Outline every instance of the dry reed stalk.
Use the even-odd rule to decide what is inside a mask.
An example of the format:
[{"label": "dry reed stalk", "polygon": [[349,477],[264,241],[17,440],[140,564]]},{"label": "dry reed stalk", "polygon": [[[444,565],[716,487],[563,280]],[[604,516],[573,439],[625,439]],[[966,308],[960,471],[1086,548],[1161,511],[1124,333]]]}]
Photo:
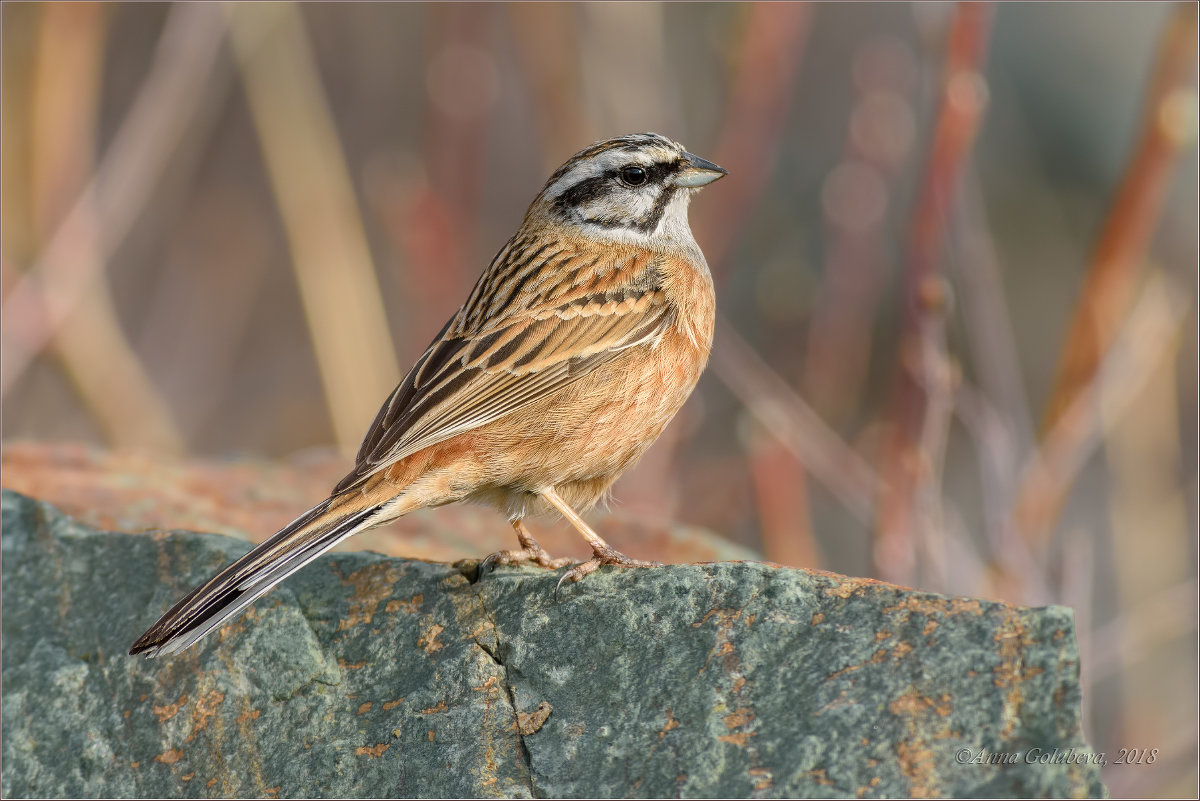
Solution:
[{"label": "dry reed stalk", "polygon": [[[1061,354],[1058,372],[1041,427],[1044,442],[1053,430],[1072,425],[1071,408],[1093,378],[1125,316],[1136,282],[1144,274],[1145,256],[1162,211],[1179,156],[1195,136],[1190,111],[1195,102],[1194,75],[1197,41],[1197,6],[1193,3],[1180,3],[1172,15],[1160,48],[1158,61],[1148,86],[1139,138],[1094,249],[1079,300]],[[1026,485],[1018,504],[1018,528],[1033,547],[1046,548],[1070,481],[1048,474],[1046,486]],[[1055,437],[1071,436],[1060,430]]]},{"label": "dry reed stalk", "polygon": [[817,414],[800,399],[786,382],[770,369],[737,332],[719,319],[715,340],[724,344],[713,352],[711,368],[763,427],[812,473],[813,477],[835,496],[855,518],[868,524],[873,517],[872,500],[879,492],[879,478],[865,461],[826,425]]},{"label": "dry reed stalk", "polygon": [[941,529],[941,478],[942,462],[958,369],[946,353],[945,320],[950,302],[949,288],[941,272],[941,252],[949,211],[986,106],[986,88],[982,78],[992,11],[986,4],[969,2],[957,4],[946,41],[946,54],[931,145],[914,212],[910,236],[904,312],[897,367],[890,399],[891,425],[883,459],[884,473],[873,555],[876,576],[899,583],[912,583],[918,567],[918,535],[937,538]]},{"label": "dry reed stalk", "polygon": [[54,237],[56,228],[68,213],[73,214],[75,241],[70,244],[74,263],[42,263],[40,297],[29,299],[52,309],[57,289],[54,277],[91,276],[90,290],[72,299],[71,308],[63,311],[49,337],[50,346],[85,410],[112,445],[134,445],[170,453],[182,453],[185,444],[169,409],[124,335],[104,273],[102,214],[93,202],[74,203],[91,179],[107,25],[102,5],[84,4],[49,4],[43,9],[31,119],[31,189],[34,227],[43,242]]},{"label": "dry reed stalk", "polygon": [[160,37],[151,69],[93,176],[46,242],[33,266],[7,290],[0,316],[0,396],[6,394],[81,302],[103,279],[103,267],[136,222],[191,122],[217,65],[223,33],[219,9],[201,4],[183,4],[173,7]]},{"label": "dry reed stalk", "polygon": [[916,58],[911,46],[893,36],[878,36],[857,47],[852,64],[856,97],[848,122],[841,161],[831,169],[822,186],[824,265],[809,318],[802,386],[811,404],[835,426],[854,419],[861,409],[871,361],[878,308],[888,282],[892,260],[889,224],[898,181],[915,152],[915,116],[911,107],[916,83]]},{"label": "dry reed stalk", "polygon": [[280,210],[339,452],[352,457],[382,398],[387,397],[401,376],[382,299],[345,160],[299,8],[289,3],[227,6],[227,19],[270,181]]},{"label": "dry reed stalk", "polygon": [[717,282],[728,269],[729,252],[737,234],[763,194],[772,175],[815,7],[799,3],[754,3],[746,8],[747,19],[735,62],[734,75],[728,90],[729,103],[724,115],[724,127],[711,154],[702,154],[729,170],[731,176],[720,189],[695,210],[692,225]]}]

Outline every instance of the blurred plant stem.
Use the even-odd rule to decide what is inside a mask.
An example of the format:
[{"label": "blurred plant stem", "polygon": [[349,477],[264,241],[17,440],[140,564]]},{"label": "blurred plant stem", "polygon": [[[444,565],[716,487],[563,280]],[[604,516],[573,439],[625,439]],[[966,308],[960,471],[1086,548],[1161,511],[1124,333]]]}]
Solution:
[{"label": "blurred plant stem", "polygon": [[226,5],[228,22],[269,178],[279,206],[339,452],[352,457],[381,399],[387,397],[401,376],[371,257],[338,136],[325,98],[300,10],[292,3]]},{"label": "blurred plant stem", "polygon": [[[1134,287],[1144,273],[1146,253],[1161,214],[1179,156],[1195,139],[1196,90],[1193,85],[1197,44],[1197,8],[1195,3],[1180,3],[1172,15],[1160,49],[1158,62],[1148,86],[1139,139],[1116,193],[1095,248],[1061,355],[1057,375],[1042,425],[1042,439],[1086,439],[1087,420],[1071,413],[1101,364],[1126,313]],[[1052,471],[1039,474],[1023,486],[1016,513],[1018,530],[1035,548],[1047,547],[1073,475],[1058,475]]]},{"label": "blurred plant stem", "polygon": [[[181,451],[185,446],[167,407],[126,340],[114,310],[105,273],[105,263],[134,225],[190,120],[220,51],[221,32],[214,10],[187,5],[172,10],[160,39],[153,66],[98,169],[91,173],[91,152],[104,28],[98,15],[88,24],[88,5],[46,4],[43,52],[39,60],[39,80],[62,80],[75,85],[36,93],[36,97],[66,100],[65,105],[35,110],[33,124],[44,131],[34,135],[35,161],[45,166],[33,180],[45,179],[53,185],[36,205],[44,245],[37,261],[7,294],[3,308],[3,367],[0,393],[7,392],[43,347],[52,342],[83,401],[113,444],[140,444],[169,451]],[[70,35],[82,34],[91,45]]]},{"label": "blurred plant stem", "polygon": [[759,427],[755,427],[746,446],[752,476],[762,535],[762,552],[767,559],[784,565],[811,568],[819,568],[823,566],[812,529],[809,500],[803,463],[799,460],[774,436],[767,436]]},{"label": "blurred plant stem", "polygon": [[894,204],[895,185],[915,152],[915,117],[912,106],[917,66],[914,50],[896,36],[878,36],[856,49],[852,71],[856,91],[855,104],[849,116],[841,160],[828,172],[822,187],[824,263],[821,283],[811,307],[802,382],[805,397],[828,422],[839,428],[860,414],[873,348],[873,325],[891,270],[889,210]]},{"label": "blurred plant stem", "polygon": [[[173,7],[160,38],[153,65],[96,172],[47,241],[35,263],[7,295],[2,309],[3,357],[0,361],[0,394],[6,394],[96,281],[105,280],[100,271],[138,219],[177,145],[189,125],[217,61],[223,36],[218,9],[198,4],[183,4]],[[86,252],[95,252],[96,258],[85,257]]]},{"label": "blurred plant stem", "polygon": [[[785,121],[791,104],[814,8],[800,3],[757,3],[747,6],[744,27],[734,61],[723,128],[709,158],[729,170],[733,179],[694,213],[693,227],[718,284],[729,268],[732,246],[746,219],[766,191],[775,168]],[[715,374],[731,389],[777,444],[760,442],[745,449],[759,510],[763,550],[768,557],[784,563],[816,567],[818,558],[806,501],[803,468],[809,469],[856,513],[862,514],[861,499],[846,487],[869,468],[842,477],[832,464],[853,462],[858,459],[795,394],[785,380],[768,367],[726,322],[719,320],[711,357]],[[788,513],[801,516],[783,522]]]},{"label": "blurred plant stem", "polygon": [[872,516],[871,500],[879,493],[879,479],[864,459],[842,441],[778,374],[771,370],[737,332],[719,319],[714,340],[723,343],[721,348],[714,348],[711,365],[715,373],[765,429],[813,474],[814,478],[840,500],[856,519],[867,524]]},{"label": "blurred plant stem", "polygon": [[[971,166],[964,173],[963,186],[951,217],[951,231],[954,277],[961,309],[959,316],[978,388],[965,383],[959,387],[955,407],[956,416],[969,430],[979,469],[983,523],[990,563],[1021,564],[1027,580],[1045,589],[1047,582],[1044,565],[1035,562],[1025,543],[1013,531],[1009,519],[1019,485],[1021,462],[1034,447],[1033,425],[1018,354],[1012,314],[1005,295],[1005,289],[978,174]],[[1091,581],[1091,573],[1075,575],[1081,581]]]},{"label": "blurred plant stem", "polygon": [[731,178],[694,213],[692,227],[717,282],[729,268],[731,246],[766,189],[775,169],[784,125],[791,102],[815,6],[799,3],[753,3],[746,8],[747,18],[734,63],[732,79],[727,91],[728,106],[723,116],[724,125],[711,155],[703,154],[729,171]]},{"label": "blurred plant stem", "polygon": [[[93,155],[108,16],[101,5],[88,3],[44,5],[34,97],[31,177],[33,224],[42,243],[47,241],[73,201],[83,191],[94,168]],[[184,451],[184,443],[169,409],[124,335],[107,280],[95,280],[50,338],[50,348],[65,372],[88,415],[94,419],[110,443],[138,445],[173,454]],[[79,208],[86,221],[81,227],[75,269],[96,276],[105,272],[99,245],[101,221],[94,203],[87,203]]]},{"label": "blurred plant stem", "polygon": [[[948,284],[942,273],[941,256],[948,216],[987,103],[987,89],[983,77],[992,12],[987,3],[957,3],[946,39],[946,53],[931,144],[915,207],[911,230],[904,294],[905,303],[896,370],[889,402],[891,421],[883,457],[883,473],[873,556],[876,576],[901,584],[914,583],[919,553],[932,559],[939,550],[942,533],[941,483],[945,444],[959,368],[946,351],[945,322],[952,301]],[[945,577],[933,575],[935,582]]]}]

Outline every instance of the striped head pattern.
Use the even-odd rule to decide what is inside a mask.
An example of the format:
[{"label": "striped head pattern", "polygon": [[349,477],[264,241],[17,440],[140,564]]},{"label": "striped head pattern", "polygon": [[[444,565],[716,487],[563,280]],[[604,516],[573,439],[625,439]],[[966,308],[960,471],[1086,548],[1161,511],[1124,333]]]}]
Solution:
[{"label": "striped head pattern", "polygon": [[624,136],[597,143],[576,154],[554,173],[531,207],[526,219],[548,217],[556,223],[579,226],[584,234],[595,239],[644,244],[655,242],[692,242],[687,220],[687,206],[692,192],[726,174],[725,169],[687,152],[683,146],[659,134],[647,133]]}]

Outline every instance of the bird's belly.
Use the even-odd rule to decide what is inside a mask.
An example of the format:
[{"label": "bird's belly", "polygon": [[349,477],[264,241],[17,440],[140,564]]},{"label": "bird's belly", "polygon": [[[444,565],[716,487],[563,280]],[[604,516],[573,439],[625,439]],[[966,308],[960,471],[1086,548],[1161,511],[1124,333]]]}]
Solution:
[{"label": "bird's belly", "polygon": [[[585,508],[602,498],[616,478],[643,455],[686,401],[700,376],[707,355],[669,334],[654,347],[635,347],[555,394],[477,431],[478,453],[490,453],[489,480],[481,501],[496,495],[524,494],[552,485],[570,504]],[[513,499],[503,504],[512,508]]]}]

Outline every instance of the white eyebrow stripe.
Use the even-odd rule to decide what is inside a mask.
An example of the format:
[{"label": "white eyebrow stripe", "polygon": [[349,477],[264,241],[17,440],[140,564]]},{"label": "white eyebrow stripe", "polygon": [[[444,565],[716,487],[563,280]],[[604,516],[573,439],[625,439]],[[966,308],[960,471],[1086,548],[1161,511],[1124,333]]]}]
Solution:
[{"label": "white eyebrow stripe", "polygon": [[646,167],[662,162],[671,161],[678,158],[682,151],[655,144],[632,150],[617,149],[606,151],[576,163],[556,181],[544,191],[543,196],[552,201],[556,200],[564,193],[583,181],[600,176],[609,171],[628,164],[636,164]]}]

